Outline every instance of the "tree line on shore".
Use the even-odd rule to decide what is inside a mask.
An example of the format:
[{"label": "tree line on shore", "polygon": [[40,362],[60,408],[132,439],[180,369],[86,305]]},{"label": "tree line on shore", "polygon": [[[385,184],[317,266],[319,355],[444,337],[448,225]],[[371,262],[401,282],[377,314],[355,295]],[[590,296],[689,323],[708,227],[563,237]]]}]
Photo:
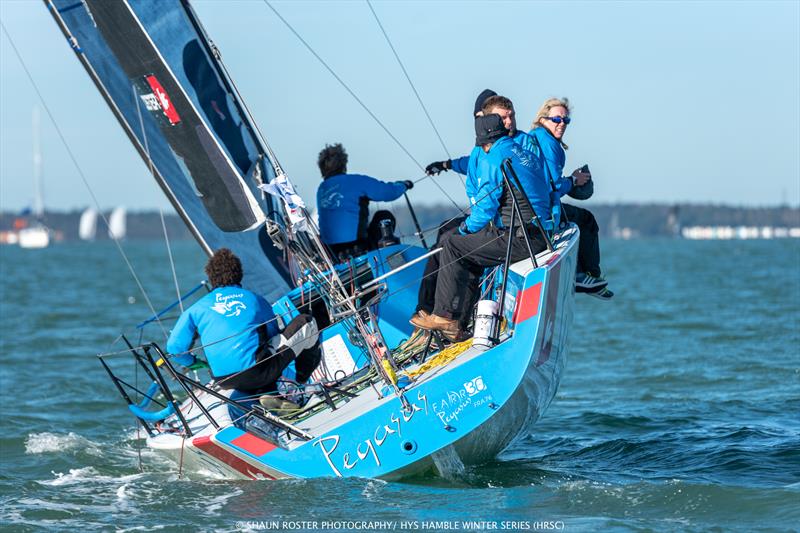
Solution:
[{"label": "tree line on shore", "polygon": [[[595,214],[602,236],[613,237],[618,231],[626,227],[634,236],[645,237],[675,236],[676,227],[697,226],[743,226],[800,227],[800,208],[787,206],[769,207],[742,207],[718,205],[683,204],[590,204],[584,205]],[[129,211],[127,217],[127,233],[129,239],[163,239],[163,230],[159,211]],[[435,239],[435,229],[442,221],[459,214],[454,206],[437,205],[433,206],[415,206],[415,213],[430,242]],[[49,211],[45,213],[44,222],[50,228],[63,234],[64,241],[77,240],[81,210],[67,212]],[[188,239],[192,236],[176,214],[165,214],[165,222],[170,239]],[[410,238],[416,232],[406,206],[399,206],[393,210],[398,221],[397,234]],[[4,211],[0,216],[0,231],[11,231],[20,214]],[[102,220],[98,220],[97,240],[108,239]]]}]

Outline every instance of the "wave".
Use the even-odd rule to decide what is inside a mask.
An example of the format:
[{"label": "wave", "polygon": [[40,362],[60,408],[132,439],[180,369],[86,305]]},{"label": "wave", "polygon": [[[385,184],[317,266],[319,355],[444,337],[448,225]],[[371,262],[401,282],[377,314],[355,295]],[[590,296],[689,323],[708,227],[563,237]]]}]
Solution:
[{"label": "wave", "polygon": [[112,476],[100,474],[93,466],[74,469],[70,469],[68,473],[52,472],[55,478],[50,480],[39,481],[40,484],[50,486],[65,486],[88,483],[87,482],[123,483],[121,487],[123,490],[121,495],[118,491],[117,496],[121,499],[125,496],[124,492],[124,484],[140,478],[145,475],[141,473],[119,476]]},{"label": "wave", "polygon": [[39,433],[29,434],[25,442],[25,454],[32,454],[52,453],[56,452],[61,453],[74,450],[82,450],[92,455],[102,456],[102,450],[101,446],[94,442],[73,432],[66,434],[58,434],[47,432]]}]

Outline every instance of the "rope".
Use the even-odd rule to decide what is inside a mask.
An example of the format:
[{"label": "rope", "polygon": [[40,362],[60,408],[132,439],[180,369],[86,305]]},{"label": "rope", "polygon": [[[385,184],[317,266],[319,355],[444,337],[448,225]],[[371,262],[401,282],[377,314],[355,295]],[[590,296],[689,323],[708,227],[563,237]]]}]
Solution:
[{"label": "rope", "polygon": [[171,249],[164,217],[163,212],[160,208],[159,211],[166,244],[171,269],[179,306],[182,314],[184,310],[178,281]]},{"label": "rope", "polygon": [[[274,13],[308,50],[328,71],[339,83],[398,146],[414,163],[422,172],[426,171],[423,166],[371,110],[327,63],[277,10],[268,0],[263,0],[264,4],[270,8]],[[455,201],[441,186],[437,180],[433,180],[434,183],[445,196],[456,208],[460,208]]]},{"label": "rope", "polygon": [[472,340],[471,338],[461,342],[452,344],[440,352],[435,356],[416,369],[404,374],[410,378],[414,378],[434,368],[447,365],[472,346]]},{"label": "rope", "polygon": [[[396,59],[419,103],[438,139],[449,159],[453,159],[440,133],[436,127],[431,116],[423,102],[417,90],[396,50],[372,5],[371,0],[366,0],[367,4]],[[459,175],[462,185],[466,185],[463,176],[460,174]]]},{"label": "rope", "polygon": [[[44,109],[52,123],[58,136],[65,148],[69,157],[76,169],[106,227],[110,231],[110,224],[102,209],[96,196],[77,160],[65,138],[60,128],[27,66],[4,24],[0,20],[0,25],[21,65],[33,87]],[[118,239],[112,239],[122,257],[153,315],[157,314],[150,299]],[[161,325],[162,331],[166,338],[167,332],[163,325]]]},{"label": "rope", "polygon": [[183,462],[184,456],[184,448],[186,439],[185,434],[182,438],[181,445],[179,462],[178,479],[181,479],[182,475]]}]

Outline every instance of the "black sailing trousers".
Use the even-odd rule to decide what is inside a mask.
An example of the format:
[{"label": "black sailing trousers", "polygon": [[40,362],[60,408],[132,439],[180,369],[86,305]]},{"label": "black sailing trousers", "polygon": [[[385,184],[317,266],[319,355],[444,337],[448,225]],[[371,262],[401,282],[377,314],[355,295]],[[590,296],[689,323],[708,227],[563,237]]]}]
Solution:
[{"label": "black sailing trousers", "polygon": [[[471,309],[480,295],[479,286],[481,276],[485,268],[498,265],[504,262],[509,239],[508,232],[490,225],[475,233],[467,235],[453,234],[444,242],[444,247],[440,254],[441,269],[439,273],[435,296],[434,314],[445,318],[458,319],[463,328],[469,318]],[[530,257],[521,228],[517,228],[512,238],[511,255],[511,263]],[[527,227],[533,253],[538,253],[546,249],[546,245],[542,237],[532,224]]]},{"label": "black sailing trousers", "polygon": [[[434,310],[437,281],[439,272],[441,252],[428,258],[419,290],[418,297],[417,312],[421,310],[431,314]],[[454,234],[458,234],[457,230],[459,226],[467,217],[463,216],[447,221],[441,225],[439,229],[434,249],[444,245],[447,239]]]},{"label": "black sailing trousers", "polygon": [[295,361],[296,381],[301,384],[307,381],[320,362],[322,356],[316,323],[310,315],[300,314],[293,319],[279,335],[283,342],[273,351],[266,342],[260,346],[256,355],[256,364],[241,372],[217,379],[218,384],[224,389],[236,389],[248,394],[261,394],[276,391],[276,381],[291,361]]},{"label": "black sailing trousers", "polygon": [[602,273],[600,267],[599,228],[594,215],[588,210],[571,205],[562,203],[562,209],[568,220],[576,224],[580,231],[577,271],[591,274],[592,276],[599,277]]}]

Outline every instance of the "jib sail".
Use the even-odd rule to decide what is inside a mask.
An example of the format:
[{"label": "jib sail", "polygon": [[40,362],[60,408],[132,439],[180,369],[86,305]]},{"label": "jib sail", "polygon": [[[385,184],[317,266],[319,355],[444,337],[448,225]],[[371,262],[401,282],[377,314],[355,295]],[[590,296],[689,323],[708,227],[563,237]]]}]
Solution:
[{"label": "jib sail", "polygon": [[244,285],[268,298],[276,298],[287,290],[291,282],[284,257],[272,244],[264,227],[267,217],[281,224],[280,205],[257,188],[275,177],[274,165],[212,51],[197,20],[186,2],[177,0],[45,0],[76,53],[169,199],[207,253],[221,247],[231,248],[242,260],[245,272]]}]

